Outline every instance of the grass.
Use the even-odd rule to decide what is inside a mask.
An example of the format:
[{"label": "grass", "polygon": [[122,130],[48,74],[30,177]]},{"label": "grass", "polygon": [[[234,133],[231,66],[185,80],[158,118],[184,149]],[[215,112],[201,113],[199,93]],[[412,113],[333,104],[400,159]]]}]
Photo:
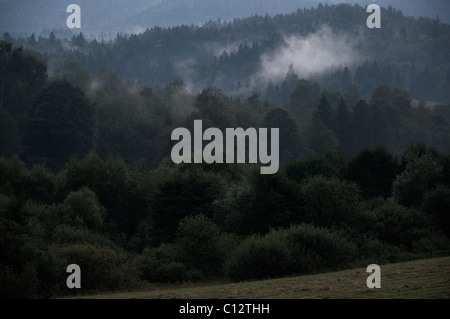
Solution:
[{"label": "grass", "polygon": [[180,288],[156,289],[145,291],[91,295],[82,298],[117,299],[126,299],[130,298],[143,299],[169,299],[173,298],[182,299],[210,299],[217,298],[221,299],[250,298],[265,299],[263,298],[283,299],[306,298],[354,298],[387,299],[428,298],[450,298],[450,257],[444,257],[391,264],[381,265],[381,289],[368,289],[366,283],[368,275],[365,268],[360,268],[328,273],[276,279],[195,287]]}]

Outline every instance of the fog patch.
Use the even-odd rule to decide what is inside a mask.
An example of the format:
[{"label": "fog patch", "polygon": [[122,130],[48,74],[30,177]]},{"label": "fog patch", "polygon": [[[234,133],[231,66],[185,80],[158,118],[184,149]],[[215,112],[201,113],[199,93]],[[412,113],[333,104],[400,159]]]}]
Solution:
[{"label": "fog patch", "polygon": [[304,36],[288,36],[284,37],[284,45],[280,46],[270,53],[266,53],[261,56],[261,69],[256,78],[278,83],[285,79],[289,70],[293,70],[300,78],[308,78],[312,75],[320,75],[324,73],[333,71],[345,66],[350,66],[356,63],[360,60],[360,56],[355,48],[357,39],[353,39],[343,34],[334,33],[329,27],[324,26],[314,33]]}]

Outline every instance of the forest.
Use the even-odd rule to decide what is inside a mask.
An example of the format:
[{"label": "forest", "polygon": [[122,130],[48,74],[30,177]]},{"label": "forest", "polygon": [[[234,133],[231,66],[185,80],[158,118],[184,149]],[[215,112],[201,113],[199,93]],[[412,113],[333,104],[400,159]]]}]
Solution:
[{"label": "forest", "polygon": [[[151,284],[221,281],[239,281],[313,273],[450,254],[450,25],[428,18],[407,18],[393,8],[383,9],[383,26],[379,31],[357,27],[368,16],[359,5],[321,5],[278,16],[255,16],[230,22],[212,21],[204,25],[151,29],[139,34],[119,35],[112,41],[86,39],[81,33],[69,39],[57,38],[53,32],[47,37],[14,38],[5,32],[0,43],[0,298],[43,298],[88,292],[136,289]],[[170,157],[172,131],[179,126],[193,130],[193,121],[201,118],[204,127],[279,128],[280,170],[274,175],[260,175],[259,164],[174,164]],[[272,59],[282,47],[288,55],[293,37],[321,45],[345,30],[344,39],[358,39],[348,51],[339,41],[331,48],[349,56],[349,65],[330,64],[327,70],[311,69],[308,75],[295,60],[279,73],[271,72]],[[69,290],[66,285],[66,266],[74,262],[82,267],[82,290]],[[205,47],[234,47],[215,55]],[[362,60],[350,53],[358,49]]]}]

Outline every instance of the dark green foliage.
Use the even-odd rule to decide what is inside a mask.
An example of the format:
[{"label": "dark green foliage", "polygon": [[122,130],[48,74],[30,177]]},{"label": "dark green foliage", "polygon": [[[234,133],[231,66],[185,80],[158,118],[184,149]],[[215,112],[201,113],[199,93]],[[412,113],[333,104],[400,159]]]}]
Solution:
[{"label": "dark green foliage", "polygon": [[192,274],[187,269],[186,265],[178,260],[178,247],[172,244],[163,244],[156,248],[146,248],[137,260],[137,267],[141,273],[142,279],[151,282],[171,283],[188,281],[192,279]]},{"label": "dark green foliage", "polygon": [[[298,157],[300,153],[300,145],[301,141],[298,128],[288,110],[287,110],[278,106],[271,109],[266,113],[262,122],[261,127],[268,128],[270,133],[270,128],[279,128],[279,145],[280,163],[283,164],[290,160]],[[270,137],[268,137],[268,141],[270,141]]]},{"label": "dark green foliage", "polygon": [[288,226],[292,223],[298,221],[301,215],[300,199],[297,195],[298,189],[298,185],[294,182],[290,180],[281,172],[271,175],[260,175],[258,171],[253,171],[250,176],[250,183],[249,188],[245,188],[239,191],[235,200],[236,205],[239,213],[230,215],[230,222],[232,226],[229,230],[242,234],[261,233],[265,233],[272,227]]},{"label": "dark green foliage", "polygon": [[152,198],[150,208],[151,220],[155,234],[155,239],[156,243],[167,242],[173,241],[178,224],[180,220],[187,216],[202,214],[209,217],[213,215],[213,202],[219,198],[222,192],[223,187],[219,176],[212,173],[203,171],[202,168],[194,165],[176,165],[170,164],[170,167],[159,167],[157,174],[158,182]]},{"label": "dark green foliage", "polygon": [[323,93],[319,103],[317,106],[317,110],[314,112],[313,117],[314,122],[319,122],[323,123],[326,127],[331,129],[335,127],[335,122],[336,116],[335,112],[331,106],[329,101],[325,93]]},{"label": "dark green foliage", "polygon": [[208,87],[203,90],[198,96],[195,106],[198,108],[200,115],[199,119],[209,120],[212,126],[217,127],[223,129],[230,127],[231,121],[231,116],[229,108],[229,100],[224,94],[221,89],[212,87]]},{"label": "dark green foliage", "polygon": [[449,238],[450,236],[450,187],[441,185],[425,193],[422,205],[424,211],[431,216],[435,218],[437,223],[442,229]]},{"label": "dark green foliage", "polygon": [[284,166],[284,170],[288,178],[293,180],[297,182],[300,182],[306,178],[312,177],[317,175],[321,175],[328,178],[335,177],[339,177],[339,172],[342,166],[340,162],[340,159],[333,155],[333,153],[327,152],[329,153],[318,155],[314,155],[307,158],[291,162]]},{"label": "dark green foliage", "polygon": [[396,159],[388,152],[383,148],[380,147],[375,149],[363,149],[349,161],[346,168],[345,175],[347,179],[354,182],[360,187],[362,195],[366,198],[376,197],[380,196],[386,198],[392,195],[392,184],[397,174],[400,174],[400,165]]},{"label": "dark green foliage", "polygon": [[53,169],[61,169],[61,163],[67,162],[72,155],[84,155],[91,149],[93,144],[94,122],[94,108],[87,99],[82,91],[65,81],[61,81],[57,80],[49,85],[49,87],[42,91],[34,103],[24,140],[25,148],[25,157],[34,162],[44,164]]},{"label": "dark green foliage", "polygon": [[100,204],[106,208],[106,213],[105,222],[112,229],[119,233],[123,233],[127,235],[134,233],[138,224],[147,214],[147,206],[141,192],[136,192],[132,189],[135,187],[131,178],[129,170],[124,161],[120,158],[109,158],[104,161],[97,156],[93,151],[82,158],[73,158],[68,164],[64,172],[65,178],[65,185],[62,185],[65,191],[78,191],[81,187],[86,187],[93,191],[98,197]]},{"label": "dark green foliage", "polygon": [[291,256],[292,265],[290,267],[291,273],[299,274],[323,271],[329,269],[335,269],[347,266],[356,260],[359,252],[357,247],[340,233],[323,228],[313,226],[311,225],[303,224],[298,226],[294,226],[285,230],[273,232],[269,235],[277,238],[287,246]]},{"label": "dark green foliage", "polygon": [[[0,171],[0,297],[46,297],[77,293],[65,287],[67,264],[79,263],[82,269],[82,291],[127,289],[140,280],[165,283],[230,278],[235,281],[332,270],[355,265],[390,262],[449,253],[450,143],[450,72],[448,66],[448,25],[428,19],[411,19],[392,9],[383,10],[383,27],[379,32],[359,27],[367,16],[363,7],[343,5],[319,7],[271,17],[256,16],[227,23],[211,22],[199,27],[154,28],[137,35],[119,35],[111,42],[88,41],[81,33],[66,41],[51,37],[15,39],[6,34],[0,46],[0,156]],[[172,129],[182,126],[192,129],[193,119],[202,119],[204,127],[280,128],[280,169],[275,175],[260,175],[259,164],[172,164],[170,157]],[[357,52],[368,60],[331,70],[318,77],[314,72],[306,80],[299,77],[293,64],[280,79],[260,79],[261,57],[276,53],[290,36],[309,38],[323,22],[358,39]],[[27,47],[43,52],[55,78],[47,79],[45,64],[36,52],[27,51]],[[222,52],[213,52],[212,47],[228,48]],[[232,53],[228,47],[241,43]],[[446,102],[438,105],[428,100]]]},{"label": "dark green foliage", "polygon": [[186,264],[200,271],[206,276],[219,274],[224,253],[219,245],[220,231],[216,225],[209,220],[203,215],[199,215],[194,217],[188,217],[180,221],[176,235],[175,243],[179,249],[180,259]]},{"label": "dark green foliage", "polygon": [[225,273],[234,280],[243,280],[267,278],[288,275],[310,273],[343,267],[354,261],[358,253],[357,247],[337,233],[321,228],[317,228],[311,225],[299,225],[283,230],[273,231],[263,237],[254,236],[242,242],[227,261],[225,265]]},{"label": "dark green foliage", "polygon": [[227,276],[236,281],[254,279],[272,278],[282,276],[289,273],[290,256],[288,248],[281,242],[267,236],[263,237],[252,237],[246,240],[238,246],[234,252],[227,261],[225,265],[225,272]]},{"label": "dark green foliage", "polygon": [[[82,272],[82,288],[88,290],[96,289],[97,290],[108,290],[125,289],[133,287],[137,282],[139,274],[130,261],[123,255],[108,248],[102,248],[84,244],[75,244],[66,246],[54,246],[52,249],[55,255],[64,262],[65,265],[74,264],[79,265]],[[61,269],[61,275],[67,269]],[[65,280],[60,285],[65,286]]]},{"label": "dark green foliage", "polygon": [[15,267],[2,265],[1,263],[0,268],[0,299],[25,299],[36,298],[38,295],[37,290],[39,286],[39,282],[37,276],[36,270],[33,266],[29,265],[24,266],[22,270],[18,271],[13,268]]},{"label": "dark green foliage", "polygon": [[395,245],[401,248],[405,247],[408,251],[412,249],[416,241],[433,234],[433,222],[429,215],[428,215],[423,212],[413,208],[406,208],[391,200],[387,200],[377,207],[372,210],[371,214],[373,214],[374,220],[372,225],[368,225],[371,229],[372,234],[382,242]]},{"label": "dark green foliage", "polygon": [[303,202],[302,209],[301,221],[308,223],[312,223],[318,226],[334,225],[335,226],[352,225],[355,221],[359,214],[360,200],[359,189],[355,184],[339,180],[335,178],[328,179],[322,176],[316,176],[305,180],[301,184],[299,195]]},{"label": "dark green foliage", "polygon": [[0,109],[5,109],[10,115],[19,116],[29,112],[32,106],[33,102],[37,95],[44,85],[47,79],[46,71],[48,66],[38,58],[36,53],[30,52],[24,52],[23,48],[14,48],[10,42],[0,41]]},{"label": "dark green foliage", "polygon": [[[32,233],[31,225],[21,225],[8,219],[0,218],[0,233],[2,234],[0,240],[0,273],[2,284],[0,292],[4,297],[13,298],[49,297],[55,293],[56,281],[58,277],[57,272],[58,266],[58,262],[43,241],[38,237]],[[2,291],[4,287],[6,292]],[[10,294],[9,297],[5,294]]]},{"label": "dark green foliage", "polygon": [[63,224],[60,224],[52,230],[51,238],[51,242],[55,244],[63,245],[78,244],[88,244],[99,247],[110,248],[117,250],[120,248],[114,242],[98,233],[89,230],[84,228],[71,226]]},{"label": "dark green foliage", "polygon": [[64,199],[62,213],[67,224],[84,227],[95,230],[101,228],[106,211],[100,204],[95,193],[85,187],[84,187],[76,192],[72,192]]},{"label": "dark green foliage", "polygon": [[434,150],[419,145],[409,147],[402,156],[402,164],[404,168],[401,174],[395,180],[393,186],[393,195],[397,202],[405,206],[412,206],[419,207],[423,200],[424,195],[427,191],[431,190],[439,184],[449,184],[448,176],[450,168],[447,156],[442,156]]},{"label": "dark green foliage", "polygon": [[11,156],[18,153],[18,145],[20,144],[19,139],[19,134],[16,120],[4,109],[0,109],[0,136],[2,137],[0,140],[0,156]]},{"label": "dark green foliage", "polygon": [[45,203],[49,203],[53,200],[55,189],[54,175],[48,171],[43,167],[39,165],[33,166],[31,170],[26,170],[25,164],[16,156],[8,159],[4,158],[0,158],[0,192],[6,195],[14,196],[23,199],[33,199],[33,200]]}]

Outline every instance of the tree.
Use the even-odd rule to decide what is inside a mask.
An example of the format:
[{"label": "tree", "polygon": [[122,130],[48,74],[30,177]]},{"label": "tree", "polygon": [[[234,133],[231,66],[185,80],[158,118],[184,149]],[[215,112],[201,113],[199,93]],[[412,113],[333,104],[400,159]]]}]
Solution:
[{"label": "tree", "polygon": [[70,60],[65,63],[62,73],[63,78],[72,84],[73,86],[78,87],[84,90],[88,89],[91,82],[90,75],[88,71],[76,60]]},{"label": "tree", "polygon": [[434,218],[438,224],[448,237],[450,237],[450,186],[438,185],[437,187],[425,193],[423,201],[421,208],[428,214]]},{"label": "tree", "polygon": [[206,276],[214,274],[216,275],[220,273],[220,268],[223,257],[219,245],[219,241],[220,231],[218,227],[206,217],[200,213],[200,215],[183,218],[179,223],[176,235],[175,244],[180,248],[180,257],[182,261],[200,271]]},{"label": "tree", "polygon": [[221,89],[216,88],[212,87],[207,88],[203,89],[202,93],[198,95],[195,105],[198,109],[203,119],[209,119],[216,128],[224,129],[231,126],[231,116],[230,111],[228,106],[229,100],[223,93]]},{"label": "tree", "polygon": [[302,222],[311,223],[317,226],[340,226],[344,225],[351,226],[355,222],[359,212],[360,194],[358,186],[353,183],[338,180],[337,178],[327,179],[322,176],[314,176],[303,181],[301,185],[300,196],[303,201],[303,209]]},{"label": "tree", "polygon": [[308,81],[301,79],[296,88],[292,91],[291,96],[291,106],[293,114],[301,118],[306,117],[305,120],[310,120],[312,115],[312,110],[317,103],[318,98],[319,86],[317,83],[312,84]]},{"label": "tree", "polygon": [[[289,112],[285,109],[279,106],[277,106],[267,111],[262,122],[261,126],[268,129],[270,133],[270,128],[279,128],[279,141],[280,163],[286,163],[288,160],[297,158],[300,153],[300,142],[301,142],[299,133],[298,128],[292,117]],[[270,140],[269,136],[268,138],[269,142]]]},{"label": "tree", "polygon": [[10,156],[18,153],[19,147],[20,146],[19,141],[19,134],[16,120],[4,109],[0,108],[0,137],[1,135],[0,144],[0,156]]},{"label": "tree", "polygon": [[82,158],[74,157],[67,165],[63,174],[64,183],[59,191],[65,198],[71,191],[76,192],[81,188],[85,186],[94,192],[98,197],[100,204],[105,207],[107,212],[105,218],[104,223],[108,230],[116,236],[131,236],[136,230],[138,224],[147,216],[148,212],[147,202],[140,192],[133,192],[133,187],[136,187],[131,178],[130,173],[125,163],[121,158],[115,157],[110,157],[103,161],[95,152],[91,152]]},{"label": "tree", "polygon": [[432,149],[428,149],[422,145],[413,145],[406,150],[402,156],[402,164],[404,168],[401,174],[398,175],[393,184],[393,196],[398,203],[407,207],[412,206],[419,207],[422,203],[426,192],[433,189],[440,183],[445,183],[449,170],[448,161],[443,161],[443,159],[437,152]]},{"label": "tree", "polygon": [[46,65],[37,58],[31,54],[24,54],[22,47],[13,49],[12,44],[2,40],[0,43],[0,108],[5,107],[10,114],[15,116],[24,113],[28,113],[38,92],[42,89],[47,79],[46,73],[47,69]]},{"label": "tree", "polygon": [[179,221],[188,216],[192,216],[203,214],[208,217],[211,217],[213,212],[213,202],[221,197],[223,185],[218,176],[212,173],[203,171],[203,169],[194,165],[181,165],[174,166],[172,165],[168,167],[161,166],[156,173],[157,179],[157,183],[156,188],[153,194],[150,206],[150,222],[154,232],[154,239],[156,244],[171,242],[174,240]]},{"label": "tree", "polygon": [[321,121],[327,128],[332,129],[334,128],[335,120],[335,112],[331,106],[326,96],[325,92],[324,92],[321,97],[316,111],[314,112],[313,117],[314,122]]},{"label": "tree", "polygon": [[391,153],[387,152],[384,148],[380,147],[374,149],[363,149],[350,160],[345,170],[345,175],[347,179],[354,182],[360,186],[362,195],[366,198],[368,198],[380,196],[386,198],[391,196],[392,192],[392,185],[395,178],[400,172],[400,165]]},{"label": "tree", "polygon": [[347,66],[344,69],[342,79],[342,83],[341,92],[345,92],[347,89],[352,83],[352,78],[349,70]]},{"label": "tree", "polygon": [[240,194],[236,199],[238,206],[238,212],[234,222],[234,230],[241,234],[262,233],[268,232],[270,228],[285,227],[297,222],[300,218],[300,198],[297,196],[298,192],[298,185],[293,181],[287,178],[283,171],[270,175],[262,175],[255,171],[250,175],[250,188]]},{"label": "tree", "polygon": [[25,156],[29,161],[41,163],[46,165],[53,169],[60,169],[69,158],[74,155],[84,155],[93,147],[94,127],[94,109],[82,92],[64,80],[57,80],[51,84],[48,88],[42,91],[33,107],[31,118],[28,123],[24,138],[25,150]]},{"label": "tree", "polygon": [[347,108],[345,101],[342,97],[337,111],[336,126],[335,128],[336,136],[342,149],[345,154],[350,154],[352,147],[351,143],[352,141],[350,132],[352,128],[350,127],[351,121],[350,113]]},{"label": "tree", "polygon": [[307,132],[307,144],[309,148],[318,153],[322,153],[326,151],[331,150],[337,149],[339,142],[335,136],[332,130],[325,125],[321,120],[314,120]]},{"label": "tree", "polygon": [[63,213],[67,224],[83,227],[94,230],[98,230],[102,226],[106,211],[101,205],[95,193],[90,190],[86,187],[84,187],[75,192],[71,192],[66,198],[63,203],[64,205]]},{"label": "tree", "polygon": [[351,134],[353,137],[353,143],[352,141],[353,148],[353,152],[365,147],[369,147],[370,143],[370,126],[369,128],[370,119],[369,106],[365,100],[360,100],[354,108],[353,113],[351,127]]},{"label": "tree", "polygon": [[326,152],[328,153],[322,154],[312,155],[305,159],[301,159],[288,163],[283,169],[287,177],[299,183],[305,179],[311,177],[319,175],[329,178],[335,177],[339,177],[342,166],[342,159],[336,157],[330,152]]},{"label": "tree", "polygon": [[346,103],[350,108],[352,110],[360,99],[361,94],[360,90],[356,85],[352,84],[350,84],[346,89],[345,99]]},{"label": "tree", "polygon": [[407,208],[400,205],[391,199],[388,199],[373,209],[371,213],[375,217],[375,221],[371,224],[372,228],[371,231],[375,237],[379,239],[383,242],[398,245],[403,248],[410,250],[423,238],[429,236],[433,231],[432,219],[424,213],[414,208]]}]

